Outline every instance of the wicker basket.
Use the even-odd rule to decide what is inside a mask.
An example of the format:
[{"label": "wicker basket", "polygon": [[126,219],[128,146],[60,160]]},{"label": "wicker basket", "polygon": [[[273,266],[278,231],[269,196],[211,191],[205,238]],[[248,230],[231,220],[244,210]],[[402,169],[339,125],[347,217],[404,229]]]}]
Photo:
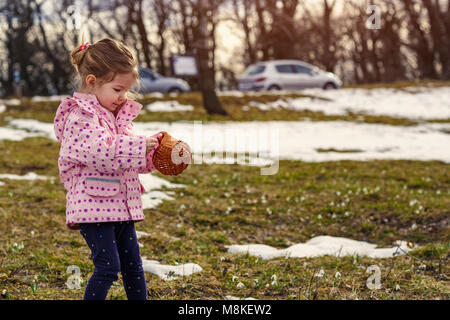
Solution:
[{"label": "wicker basket", "polygon": [[171,135],[164,131],[162,131],[163,137],[159,139],[160,143],[156,149],[152,157],[152,161],[155,168],[160,172],[165,175],[178,175],[184,171],[188,166],[192,159],[192,153],[190,148],[188,144],[183,141],[174,139]]}]

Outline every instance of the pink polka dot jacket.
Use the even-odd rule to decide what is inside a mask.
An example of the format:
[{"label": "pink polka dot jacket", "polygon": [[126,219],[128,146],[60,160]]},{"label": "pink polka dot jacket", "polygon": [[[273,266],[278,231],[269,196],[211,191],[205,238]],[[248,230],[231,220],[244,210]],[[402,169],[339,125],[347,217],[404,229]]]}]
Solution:
[{"label": "pink polka dot jacket", "polygon": [[[58,162],[60,178],[67,192],[66,201],[66,224],[69,229],[79,229],[79,223],[90,223],[124,221],[140,221],[144,219],[141,196],[144,190],[138,178],[138,173],[149,173],[155,169],[152,163],[147,164],[146,149],[146,137],[132,134],[132,120],[136,118],[143,106],[132,100],[128,99],[118,112],[116,116],[110,111],[101,106],[94,95],[75,92],[72,97],[63,98],[57,110],[54,120],[54,130],[57,138],[61,144]],[[153,148],[152,154],[158,145]]]}]

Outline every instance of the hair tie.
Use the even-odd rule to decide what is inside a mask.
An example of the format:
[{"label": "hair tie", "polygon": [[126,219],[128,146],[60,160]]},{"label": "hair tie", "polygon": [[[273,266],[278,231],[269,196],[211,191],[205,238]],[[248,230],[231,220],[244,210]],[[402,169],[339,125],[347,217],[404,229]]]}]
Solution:
[{"label": "hair tie", "polygon": [[82,51],[90,46],[90,43],[88,42],[86,42],[79,47],[79,51]]}]

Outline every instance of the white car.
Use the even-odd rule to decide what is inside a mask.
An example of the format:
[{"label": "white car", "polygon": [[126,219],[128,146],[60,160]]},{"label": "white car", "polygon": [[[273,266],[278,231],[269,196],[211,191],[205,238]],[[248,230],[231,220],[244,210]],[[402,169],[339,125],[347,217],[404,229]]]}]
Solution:
[{"label": "white car", "polygon": [[239,90],[244,91],[284,90],[296,90],[308,88],[337,89],[342,87],[342,82],[337,76],[332,73],[324,71],[315,66],[309,64],[305,62],[297,60],[275,60],[269,61],[261,62],[248,66],[244,73],[239,79]]}]

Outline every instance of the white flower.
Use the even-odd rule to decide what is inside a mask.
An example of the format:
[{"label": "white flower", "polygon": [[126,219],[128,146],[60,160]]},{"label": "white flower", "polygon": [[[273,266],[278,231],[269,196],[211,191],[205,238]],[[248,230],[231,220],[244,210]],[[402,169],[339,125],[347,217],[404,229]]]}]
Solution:
[{"label": "white flower", "polygon": [[266,212],[270,215],[272,214],[272,212],[270,208],[266,208]]},{"label": "white flower", "polygon": [[240,281],[237,285],[237,289],[238,287],[240,289],[245,287],[245,285],[241,282]]},{"label": "white flower", "polygon": [[322,268],[320,271],[313,275],[316,277],[323,277],[324,275],[324,271]]},{"label": "white flower", "polygon": [[322,219],[322,215],[320,213],[317,217],[318,219]]},{"label": "white flower", "polygon": [[400,286],[397,284],[395,287],[395,291],[399,291],[400,290]]},{"label": "white flower", "polygon": [[336,272],[335,274],[335,278],[337,278],[341,277],[341,273],[340,272]]},{"label": "white flower", "polygon": [[31,236],[34,236],[35,235],[35,231],[32,230],[31,232]]},{"label": "white flower", "polygon": [[275,275],[274,273],[271,277],[272,282],[273,281],[276,281],[277,279],[276,273]]},{"label": "white flower", "polygon": [[231,280],[232,280],[233,283],[237,278],[238,280],[238,277],[237,276],[233,276]]},{"label": "white flower", "polygon": [[210,203],[210,199],[205,199],[205,203],[208,204]]},{"label": "white flower", "polygon": [[411,207],[414,206],[417,202],[418,204],[418,200],[414,199],[412,201],[411,200],[409,204]]}]

